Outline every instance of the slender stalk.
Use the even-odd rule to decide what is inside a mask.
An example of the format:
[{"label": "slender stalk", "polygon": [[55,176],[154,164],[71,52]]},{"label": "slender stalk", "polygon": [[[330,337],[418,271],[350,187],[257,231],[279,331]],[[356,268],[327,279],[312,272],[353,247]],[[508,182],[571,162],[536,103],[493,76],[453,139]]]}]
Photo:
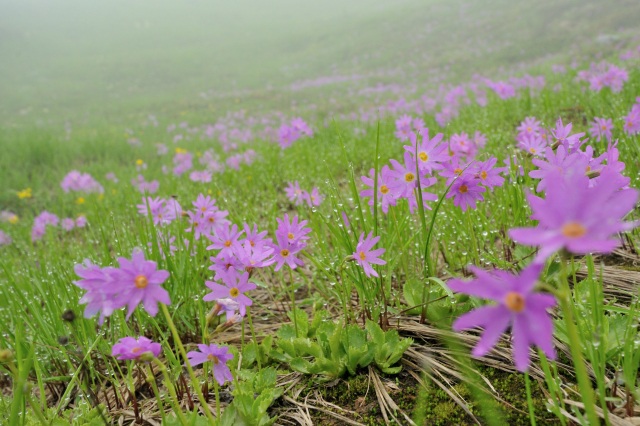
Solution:
[{"label": "slender stalk", "polygon": [[565,322],[567,334],[574,367],[581,395],[589,423],[592,425],[599,425],[599,420],[595,408],[595,403],[593,393],[582,352],[582,347],[574,317],[567,271],[567,266],[564,259],[560,259],[562,275],[560,282],[560,294],[559,301]]},{"label": "slender stalk", "polygon": [[535,414],[533,401],[531,393],[531,389],[530,378],[528,373],[524,373],[525,378],[525,382],[527,402],[529,410],[529,416],[531,424],[531,426],[536,426]]},{"label": "slender stalk", "polygon": [[254,343],[256,347],[256,350],[258,355],[256,359],[257,360],[258,370],[261,370],[261,364],[259,348],[252,320],[252,316],[250,310],[250,306],[246,306],[246,311],[252,337]]},{"label": "slender stalk", "polygon": [[177,330],[166,305],[160,303],[161,308],[166,319],[179,352],[183,358],[193,386],[195,390],[204,412],[209,421],[213,424],[215,420],[203,395],[194,372],[190,364],[185,350],[180,338]]},{"label": "slender stalk", "polygon": [[295,288],[294,290],[292,271],[290,267],[289,270],[289,285],[290,293],[292,308],[293,320],[296,337],[299,337],[298,331],[297,316],[296,312],[295,293]]},{"label": "slender stalk", "polygon": [[156,380],[155,375],[151,366],[152,365],[148,363],[147,368],[149,376],[148,382],[149,382],[151,386],[159,408],[162,420],[162,424],[166,424],[165,412],[164,407],[162,400]]},{"label": "slender stalk", "polygon": [[[213,375],[214,391],[214,392],[216,403],[216,415],[219,420],[221,416],[220,407],[219,386],[219,385],[217,381]],[[213,374],[213,368],[212,370],[212,376]]]},{"label": "slender stalk", "polygon": [[158,359],[154,357],[153,361],[158,367],[161,371],[163,375],[165,383],[171,397],[170,401],[173,408],[177,415],[178,419],[182,425],[189,425],[180,406],[179,402],[174,385],[169,375],[165,365]]}]

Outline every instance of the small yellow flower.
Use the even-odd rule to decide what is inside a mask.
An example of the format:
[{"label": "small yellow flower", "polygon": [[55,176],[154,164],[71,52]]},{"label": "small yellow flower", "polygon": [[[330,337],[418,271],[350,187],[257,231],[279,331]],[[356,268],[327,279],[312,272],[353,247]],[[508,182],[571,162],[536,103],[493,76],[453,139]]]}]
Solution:
[{"label": "small yellow flower", "polygon": [[180,148],[176,148],[175,151],[176,154],[182,154],[187,153],[187,150],[185,149]]},{"label": "small yellow flower", "polygon": [[17,196],[21,199],[30,198],[32,197],[32,190],[31,188],[27,188],[25,189],[17,192]]},{"label": "small yellow flower", "polygon": [[82,197],[78,197],[76,200],[76,204],[80,205],[85,203],[85,199]]},{"label": "small yellow flower", "polygon": [[208,189],[207,191],[208,195],[211,195],[212,193],[211,189]]},{"label": "small yellow flower", "polygon": [[136,165],[138,166],[142,166],[144,163],[145,162],[141,159],[137,159],[139,160],[136,160]]},{"label": "small yellow flower", "polygon": [[8,222],[11,224],[15,224],[19,221],[19,217],[17,215],[13,214],[12,216],[8,218]]}]

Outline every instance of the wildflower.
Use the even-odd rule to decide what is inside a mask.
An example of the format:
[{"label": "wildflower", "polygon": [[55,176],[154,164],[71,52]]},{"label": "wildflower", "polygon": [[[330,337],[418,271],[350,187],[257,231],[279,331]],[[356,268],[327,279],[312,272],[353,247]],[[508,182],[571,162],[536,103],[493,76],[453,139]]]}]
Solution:
[{"label": "wildflower", "polygon": [[215,301],[216,303],[211,313],[211,315],[215,316],[219,316],[225,313],[228,321],[233,317],[235,313],[239,308],[239,303],[232,299],[228,298],[222,298],[224,299],[219,299]]},{"label": "wildflower", "polygon": [[188,360],[193,367],[204,363],[210,361],[213,363],[213,373],[216,380],[221,387],[226,381],[234,380],[229,368],[226,363],[233,358],[233,354],[229,353],[228,348],[224,346],[219,346],[215,344],[206,345],[202,344],[198,344],[198,351],[191,351],[187,353]]},{"label": "wildflower", "polygon": [[538,135],[520,135],[519,140],[518,147],[522,149],[531,155],[538,157],[544,155],[547,148],[547,144],[545,140]]},{"label": "wildflower", "polygon": [[590,134],[594,137],[599,141],[605,138],[610,142],[612,138],[612,132],[613,126],[612,119],[608,119],[600,118],[595,117],[593,122],[591,124],[590,130]]},{"label": "wildflower", "polygon": [[256,285],[249,281],[249,272],[238,273],[235,269],[229,269],[226,273],[222,274],[222,284],[206,280],[205,285],[213,291],[203,297],[203,301],[210,301],[227,298],[233,300],[238,303],[238,311],[243,317],[246,312],[246,306],[252,306],[252,300],[243,293],[255,289]]},{"label": "wildflower", "polygon": [[480,180],[467,173],[466,173],[455,180],[445,198],[454,198],[454,205],[460,207],[464,212],[469,207],[475,209],[477,200],[481,201],[485,199],[482,194],[486,189],[480,185]]},{"label": "wildflower", "polygon": [[8,245],[12,243],[12,238],[7,234],[1,230],[0,231],[0,246]]},{"label": "wildflower", "polygon": [[287,240],[290,244],[296,244],[307,240],[311,237],[308,236],[312,229],[303,227],[308,223],[306,220],[299,221],[298,216],[294,216],[290,222],[288,214],[285,214],[283,219],[277,218],[278,227],[276,231],[276,236],[279,235],[285,236]]},{"label": "wildflower", "polygon": [[360,235],[356,250],[351,257],[363,268],[366,276],[370,277],[371,276],[378,277],[377,272],[372,268],[371,264],[383,265],[387,262],[379,258],[386,250],[382,248],[371,250],[374,245],[380,240],[380,236],[373,237],[373,232],[370,232],[365,239],[363,233]]},{"label": "wildflower", "polygon": [[105,175],[105,177],[106,179],[115,183],[118,183],[119,180],[113,172],[110,172]]},{"label": "wildflower", "polygon": [[316,207],[320,205],[324,199],[324,196],[319,193],[319,189],[315,186],[310,193],[305,192],[303,195],[304,200],[306,201],[309,207]]},{"label": "wildflower", "polygon": [[298,266],[303,266],[304,262],[296,256],[304,247],[304,243],[299,242],[297,243],[290,243],[286,235],[282,233],[276,233],[276,238],[277,244],[273,244],[274,252],[274,259],[276,263],[275,270],[276,271],[280,270],[285,263],[292,269],[294,269]]},{"label": "wildflower", "polygon": [[0,211],[0,222],[7,222],[11,224],[15,224],[19,221],[19,217],[14,213],[10,211],[2,210],[4,211]]},{"label": "wildflower", "polygon": [[92,192],[103,193],[104,191],[103,187],[88,173],[81,173],[77,170],[73,170],[65,176],[60,184],[65,193],[72,191],[77,192],[94,193]]},{"label": "wildflower", "polygon": [[78,228],[83,228],[86,226],[87,222],[87,220],[85,216],[83,215],[81,215],[76,218],[75,225]]},{"label": "wildflower", "polygon": [[471,353],[476,357],[483,357],[496,345],[501,335],[511,326],[515,366],[521,372],[527,371],[530,363],[529,347],[534,345],[539,347],[549,359],[556,359],[556,354],[553,344],[553,321],[547,310],[556,304],[555,297],[545,293],[537,293],[533,291],[542,268],[541,264],[532,264],[526,268],[517,276],[506,271],[496,270],[489,272],[473,267],[469,268],[477,278],[471,281],[451,280],[446,284],[454,291],[491,300],[497,304],[479,307],[459,317],[453,324],[453,330],[459,331],[481,327],[485,329],[480,340]]},{"label": "wildflower", "polygon": [[211,235],[207,235],[207,236],[213,244],[208,246],[206,250],[220,250],[220,253],[233,255],[235,249],[240,249],[240,244],[239,240],[244,231],[238,230],[238,226],[235,224],[232,225],[226,224],[220,227]]},{"label": "wildflower", "polygon": [[504,178],[499,174],[507,172],[507,167],[502,167],[496,168],[494,167],[497,162],[497,158],[493,157],[483,162],[478,162],[476,168],[476,176],[479,180],[480,184],[491,190],[495,187],[503,186]]},{"label": "wildflower", "polygon": [[535,261],[541,262],[558,250],[563,248],[574,254],[601,253],[609,253],[621,244],[614,236],[619,232],[629,230],[640,225],[640,222],[622,222],[623,217],[633,209],[638,198],[638,191],[630,188],[620,190],[619,174],[615,170],[603,169],[596,186],[590,186],[589,178],[579,169],[568,170],[564,175],[557,171],[553,171],[548,175],[553,184],[547,188],[545,200],[528,193],[527,198],[533,212],[531,218],[540,221],[535,228],[514,228],[509,231],[510,238],[521,244],[541,247]]},{"label": "wildflower", "polygon": [[303,199],[302,195],[303,193],[297,180],[294,182],[288,182],[286,189],[285,187],[285,192],[288,199],[296,205],[300,205],[302,203]]},{"label": "wildflower", "polygon": [[416,135],[412,133],[410,137],[411,146],[405,144],[404,149],[415,156],[417,150],[417,160],[419,171],[425,174],[429,174],[436,170],[443,169],[442,163],[448,160],[446,143],[442,143],[443,133],[436,134],[433,138],[429,139],[429,129],[425,128],[421,131],[422,141],[418,147]]},{"label": "wildflower", "polygon": [[[378,194],[377,198],[381,205],[383,213],[388,213],[389,206],[395,206],[397,202],[397,197],[401,191],[395,191],[398,187],[393,178],[391,171],[387,165],[382,167],[381,172],[378,176],[377,186]],[[370,189],[366,189],[360,192],[360,197],[369,197],[368,205],[373,207],[374,168],[369,171],[369,176],[362,176],[361,179],[364,184],[370,187]]]},{"label": "wildflower", "polygon": [[133,337],[126,337],[119,340],[112,348],[112,356],[116,357],[119,360],[139,360],[150,356],[157,357],[161,351],[161,345],[152,341],[145,337],[140,337],[136,339]]},{"label": "wildflower", "polygon": [[17,195],[19,199],[27,199],[32,197],[32,192],[31,188],[27,188],[23,190],[17,192]]},{"label": "wildflower", "polygon": [[517,140],[521,140],[521,138],[526,137],[530,137],[537,136],[541,130],[540,122],[534,117],[526,117],[516,129],[518,131],[518,135]]},{"label": "wildflower", "polygon": [[563,123],[561,118],[559,118],[556,123],[556,127],[551,132],[556,140],[552,146],[555,150],[556,146],[563,145],[569,154],[577,151],[580,146],[585,141],[581,141],[581,137],[583,137],[585,133],[570,134],[572,127],[572,123],[569,123],[565,126]]},{"label": "wildflower", "polygon": [[80,205],[85,203],[85,199],[82,197],[78,197],[76,200],[76,204]]},{"label": "wildflower", "polygon": [[66,218],[61,221],[61,226],[65,231],[69,231],[73,230],[75,226],[75,222],[73,219],[69,218]]},{"label": "wildflower", "polygon": [[118,305],[128,307],[127,319],[131,316],[136,307],[142,302],[144,308],[151,316],[155,316],[158,311],[158,303],[162,303],[169,306],[171,302],[168,293],[161,285],[169,276],[169,272],[164,270],[158,270],[156,262],[146,260],[143,250],[133,250],[132,261],[122,257],[118,258],[120,268],[114,270],[112,274],[114,285],[119,287],[118,300]]},{"label": "wildflower", "polygon": [[199,182],[206,183],[211,182],[212,176],[211,172],[207,171],[208,170],[204,170],[202,171],[194,171],[190,173],[189,177],[191,181],[195,182]]},{"label": "wildflower", "polygon": [[565,170],[574,169],[586,170],[588,159],[576,152],[572,153],[563,145],[559,145],[555,151],[551,149],[546,149],[545,154],[545,159],[540,159],[534,158],[531,162],[539,168],[529,172],[529,176],[535,179],[541,179],[536,188],[536,192],[540,192],[546,190],[548,186],[552,186],[556,183],[551,179],[551,175],[556,171],[562,174]]},{"label": "wildflower", "polygon": [[100,312],[99,324],[103,323],[105,317],[110,316],[114,310],[121,308],[116,301],[116,297],[119,291],[118,287],[113,285],[114,283],[112,274],[116,270],[110,267],[102,268],[94,264],[90,260],[85,259],[84,264],[75,265],[74,272],[82,279],[72,282],[77,286],[86,291],[86,292],[80,300],[79,304],[87,304],[84,313],[85,318],[92,318],[96,313]]}]

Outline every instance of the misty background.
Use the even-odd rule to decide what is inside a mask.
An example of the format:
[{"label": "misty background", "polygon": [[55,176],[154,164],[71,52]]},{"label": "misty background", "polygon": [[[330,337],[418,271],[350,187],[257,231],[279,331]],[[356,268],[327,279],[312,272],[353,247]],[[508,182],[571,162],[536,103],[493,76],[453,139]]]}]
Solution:
[{"label": "misty background", "polygon": [[120,121],[151,114],[182,115],[205,110],[211,117],[235,110],[300,110],[312,104],[314,110],[347,109],[354,107],[345,87],[381,87],[393,84],[410,94],[431,86],[467,78],[476,73],[491,75],[579,55],[596,58],[615,44],[635,42],[640,32],[640,5],[637,0],[485,0],[269,0],[199,1],[135,0],[66,0],[36,1],[0,0],[0,126],[45,125],[59,126],[62,122]]}]

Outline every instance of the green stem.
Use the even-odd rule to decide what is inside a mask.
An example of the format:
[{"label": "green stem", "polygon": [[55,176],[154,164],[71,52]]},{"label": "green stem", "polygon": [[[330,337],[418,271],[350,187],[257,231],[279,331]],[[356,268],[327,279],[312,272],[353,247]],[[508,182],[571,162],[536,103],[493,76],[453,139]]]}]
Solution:
[{"label": "green stem", "polygon": [[151,386],[157,401],[161,416],[162,420],[162,424],[166,424],[164,405],[158,388],[155,375],[149,363],[147,366],[149,377],[149,382]]},{"label": "green stem", "polygon": [[165,365],[158,359],[154,357],[153,361],[158,367],[161,371],[163,375],[165,383],[171,397],[170,401],[173,408],[177,415],[178,419],[182,425],[188,425],[188,423],[180,406],[179,402],[174,385],[169,375]]},{"label": "green stem", "polygon": [[218,419],[220,419],[221,415],[220,408],[219,385],[217,381],[213,375],[214,392],[216,403],[216,414]]},{"label": "green stem", "polygon": [[[247,316],[253,341],[256,347],[257,355],[257,359],[256,357],[258,368],[258,370],[261,370],[261,363],[260,348],[259,348],[252,320],[252,318],[249,305],[248,307],[247,305],[246,310]],[[217,395],[217,391],[216,389],[216,393]]]},{"label": "green stem", "polygon": [[299,337],[298,331],[297,316],[296,312],[295,293],[295,288],[294,290],[292,271],[290,267],[289,269],[289,285],[292,308],[293,319],[296,338]]},{"label": "green stem", "polygon": [[588,420],[591,425],[596,425],[600,424],[595,408],[595,403],[592,388],[582,352],[582,347],[577,328],[574,318],[571,300],[571,290],[569,286],[567,270],[567,266],[564,259],[560,259],[562,278],[560,281],[560,293],[559,302],[564,317],[570,350],[578,384]]},{"label": "green stem", "polygon": [[524,373],[525,378],[526,394],[528,407],[529,409],[529,416],[531,424],[531,426],[536,426],[535,413],[534,409],[534,405],[531,392],[530,378],[528,373]]},{"label": "green stem", "polygon": [[200,388],[197,378],[190,364],[185,350],[180,338],[177,330],[166,305],[160,303],[161,308],[166,319],[179,352],[183,358],[191,380],[192,384],[200,402],[203,410],[210,423],[213,424],[215,420],[205,399]]}]

